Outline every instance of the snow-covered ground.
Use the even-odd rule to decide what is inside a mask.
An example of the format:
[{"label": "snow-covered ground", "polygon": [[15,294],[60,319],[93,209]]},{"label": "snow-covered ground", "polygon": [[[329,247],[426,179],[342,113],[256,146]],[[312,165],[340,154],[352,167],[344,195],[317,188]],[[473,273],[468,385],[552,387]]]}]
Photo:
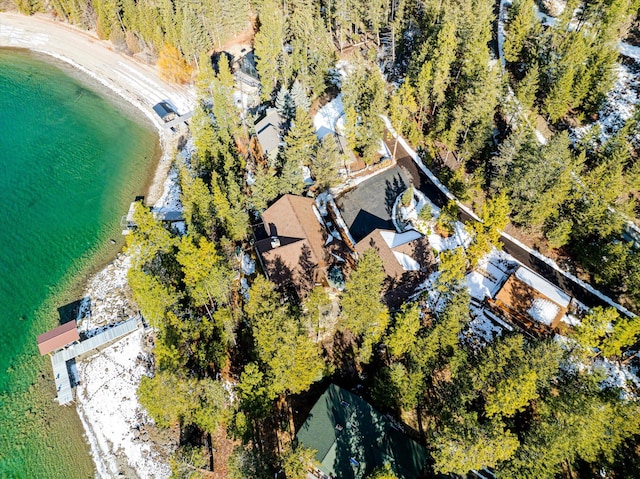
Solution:
[{"label": "snow-covered ground", "polygon": [[131,305],[130,299],[130,293],[127,283],[127,272],[130,266],[130,258],[123,254],[119,254],[116,259],[92,277],[87,285],[78,316],[78,328],[80,332],[88,333],[116,321],[134,316],[135,312]]},{"label": "snow-covered ground", "polygon": [[334,99],[322,107],[316,114],[313,119],[314,128],[319,139],[321,139],[329,133],[342,133],[344,127],[343,120],[344,111],[342,101],[342,95],[340,94]]},{"label": "snow-covered ground", "polygon": [[470,347],[475,350],[479,350],[497,338],[501,336],[505,328],[498,324],[486,314],[488,312],[481,308],[473,307],[471,311],[472,319],[467,328],[461,333],[461,340]]},{"label": "snow-covered ground", "polygon": [[[152,361],[149,354],[145,352],[146,332],[138,330],[109,347],[87,358],[76,360],[77,379],[79,383],[76,392],[76,408],[83,424],[97,470],[97,476],[101,478],[112,478],[124,472],[125,477],[156,478],[166,478],[170,476],[170,468],[163,458],[174,445],[166,444],[162,446],[166,451],[162,456],[158,453],[160,446],[152,442],[144,429],[152,422],[138,403],[136,392],[142,376],[148,374]],[[88,334],[103,327],[120,321],[136,314],[127,280],[127,273],[130,267],[130,258],[121,253],[114,261],[91,278],[88,282],[78,318],[80,330]],[[177,173],[173,169],[164,184],[164,191],[156,205],[160,208],[181,209],[177,184]]]},{"label": "snow-covered ground", "polygon": [[506,62],[504,56],[504,46],[506,34],[505,25],[508,19],[507,12],[507,7],[510,7],[512,4],[511,0],[501,0],[500,3],[498,21],[498,53],[500,60],[503,73],[506,67]]},{"label": "snow-covered ground", "polygon": [[635,370],[628,365],[617,362],[611,361],[605,358],[597,358],[594,363],[594,367],[602,370],[605,374],[605,379],[600,383],[602,387],[613,387],[620,388],[620,393],[623,398],[630,397],[636,397],[632,390],[640,390],[640,381]]},{"label": "snow-covered ground", "polygon": [[598,113],[598,120],[594,123],[590,125],[574,129],[572,136],[579,140],[587,135],[594,128],[599,128],[599,133],[598,138],[600,143],[603,144],[623,127],[626,122],[635,114],[640,97],[640,78],[638,74],[633,72],[628,66],[621,64],[616,67],[617,78],[613,88],[608,94],[605,102]]},{"label": "snow-covered ground", "polygon": [[[123,471],[126,477],[163,478],[170,476],[169,467],[160,457],[144,431],[145,425],[152,423],[138,404],[136,392],[141,377],[148,372],[150,361],[149,356],[143,349],[146,333],[142,330],[137,330],[109,347],[85,359],[76,359],[75,375],[78,382],[76,393],[76,408],[83,424],[97,470],[97,478],[111,478]],[[134,315],[135,310],[130,298],[130,292],[127,282],[127,272],[130,266],[130,258],[121,253],[114,261],[91,278],[87,285],[78,320],[79,330],[89,335],[110,324],[116,323]]]},{"label": "snow-covered ground", "polygon": [[[97,469],[97,476],[103,478],[111,478],[116,476],[148,478],[168,478],[171,474],[169,466],[162,460],[156,445],[149,438],[145,427],[153,422],[137,402],[136,390],[141,378],[148,373],[152,361],[148,354],[142,351],[145,334],[143,330],[137,330],[111,346],[88,358],[77,362],[79,384],[77,388],[77,409],[86,431],[87,437]],[[164,445],[166,449],[171,445]]]},{"label": "snow-covered ground", "polygon": [[621,54],[625,56],[634,59],[640,65],[640,47],[638,46],[631,45],[625,42],[621,42],[619,48]]}]

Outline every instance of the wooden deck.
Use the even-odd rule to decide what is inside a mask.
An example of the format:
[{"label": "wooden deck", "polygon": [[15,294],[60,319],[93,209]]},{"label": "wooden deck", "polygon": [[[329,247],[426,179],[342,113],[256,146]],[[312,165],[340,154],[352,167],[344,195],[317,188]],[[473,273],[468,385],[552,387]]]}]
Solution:
[{"label": "wooden deck", "polygon": [[62,405],[67,404],[73,401],[73,390],[67,367],[67,361],[94,350],[138,329],[142,323],[141,317],[135,317],[116,325],[78,343],[73,344],[51,355],[51,359],[54,375],[57,393],[57,402]]},{"label": "wooden deck", "polygon": [[185,122],[193,116],[194,112],[193,110],[191,111],[186,113],[166,123],[165,126],[167,129],[171,129],[179,125],[184,122]]}]

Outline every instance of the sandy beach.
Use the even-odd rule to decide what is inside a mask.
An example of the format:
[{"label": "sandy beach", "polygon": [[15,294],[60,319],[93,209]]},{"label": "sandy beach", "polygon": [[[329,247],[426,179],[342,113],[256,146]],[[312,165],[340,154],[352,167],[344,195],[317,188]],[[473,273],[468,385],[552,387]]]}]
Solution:
[{"label": "sandy beach", "polygon": [[151,107],[160,101],[167,100],[177,107],[179,113],[183,114],[193,109],[195,94],[193,88],[168,83],[160,79],[156,67],[141,63],[128,56],[115,52],[110,42],[100,40],[94,33],[85,31],[72,26],[37,15],[29,17],[13,13],[0,13],[0,47],[24,48],[49,55],[67,63],[91,77],[135,107],[148,118],[157,128],[165,155],[158,168],[148,193],[147,202],[152,205],[160,198],[170,162],[166,159],[172,147],[171,139],[161,120]]},{"label": "sandy beach", "polygon": [[[145,428],[151,421],[137,402],[136,391],[141,377],[148,372],[152,364],[147,335],[140,329],[109,347],[76,363],[78,384],[76,395],[76,407],[84,428],[96,467],[97,477],[117,477],[164,478],[170,476],[170,469],[163,459],[173,446],[169,444],[157,445],[150,438]],[[179,202],[174,173],[169,171],[174,140],[152,108],[158,101],[167,100],[177,107],[180,114],[192,110],[195,100],[195,94],[192,88],[169,84],[160,79],[155,67],[143,64],[114,51],[110,43],[100,40],[92,33],[39,16],[28,17],[10,13],[0,13],[0,47],[25,48],[52,56],[69,64],[93,78],[141,111],[157,127],[164,154],[155,172],[147,197],[148,204],[175,208]],[[91,331],[134,315],[135,310],[126,278],[130,262],[124,254],[120,255],[87,281],[84,292],[85,304],[80,313],[79,330]]]}]

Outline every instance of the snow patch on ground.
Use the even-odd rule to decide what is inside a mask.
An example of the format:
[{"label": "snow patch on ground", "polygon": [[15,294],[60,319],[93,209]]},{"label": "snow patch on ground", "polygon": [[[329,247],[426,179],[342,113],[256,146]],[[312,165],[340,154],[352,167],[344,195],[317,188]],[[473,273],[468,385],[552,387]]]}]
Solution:
[{"label": "snow patch on ground", "polygon": [[607,95],[605,102],[598,114],[598,120],[593,124],[587,126],[574,129],[572,136],[579,140],[584,137],[597,125],[599,128],[599,140],[602,145],[620,130],[629,119],[635,114],[639,100],[640,82],[639,76],[635,74],[625,65],[618,65],[616,69],[617,75],[617,79],[613,88]]},{"label": "snow patch on ground", "polygon": [[474,271],[466,275],[466,285],[472,298],[482,301],[487,297],[492,297],[491,291],[493,284],[484,276],[478,272]]},{"label": "snow patch on ground", "polygon": [[148,437],[144,427],[153,422],[137,402],[136,390],[142,376],[148,373],[151,360],[146,354],[142,353],[143,331],[137,330],[106,349],[78,363],[78,378],[80,383],[77,389],[77,409],[86,430],[99,477],[109,478],[118,476],[124,470],[126,476],[134,472],[141,478],[168,478],[171,473],[168,465],[163,463]]},{"label": "snow patch on ground", "polygon": [[441,251],[454,249],[458,247],[468,247],[472,240],[472,238],[467,231],[464,224],[458,221],[453,223],[454,234],[446,238],[434,233],[427,235],[430,244],[436,251],[441,252]]},{"label": "snow patch on ground", "polygon": [[116,259],[96,274],[89,280],[85,292],[85,297],[82,299],[77,319],[79,332],[85,333],[102,327],[109,323],[116,322],[134,316],[135,312],[130,303],[130,291],[127,281],[127,273],[130,266],[130,258],[123,254],[119,254]]},{"label": "snow patch on ground", "polygon": [[241,267],[242,271],[245,275],[252,275],[255,271],[255,260],[251,259],[251,258],[248,254],[244,253],[242,257],[241,263]]},{"label": "snow patch on ground", "polygon": [[628,57],[633,59],[640,64],[640,47],[638,46],[631,45],[625,42],[621,42],[619,48],[621,54]]},{"label": "snow patch on ground", "polygon": [[539,143],[543,145],[547,144],[548,141],[544,135],[537,129],[535,129],[535,134],[537,139]]},{"label": "snow patch on ground", "polygon": [[339,121],[344,114],[342,99],[342,95],[340,94],[333,100],[322,107],[316,114],[313,120],[314,128],[319,139],[321,139],[328,134],[342,131],[340,127]]},{"label": "snow patch on ground", "polygon": [[605,388],[611,388],[615,387],[621,389],[621,397],[628,398],[632,396],[630,389],[637,390],[640,388],[640,380],[636,374],[628,365],[602,358],[597,358],[594,362],[594,367],[601,369],[606,373],[606,378],[599,384]]},{"label": "snow patch on ground", "polygon": [[[76,393],[76,407],[85,429],[97,470],[97,477],[108,478],[117,476],[119,472],[125,470],[128,477],[137,476],[143,478],[164,478],[170,475],[169,467],[161,459],[143,431],[150,421],[137,402],[136,392],[141,376],[148,373],[149,357],[143,351],[144,331],[138,330],[109,347],[86,359],[77,359],[75,376],[79,382]],[[130,257],[121,253],[115,260],[92,277],[87,284],[78,316],[78,328],[88,337],[113,324],[136,314],[127,280],[127,273],[130,267]]]},{"label": "snow patch on ground", "polygon": [[504,46],[506,33],[505,29],[505,25],[508,19],[506,8],[513,3],[509,0],[501,0],[500,4],[498,22],[498,52],[503,72],[506,66],[506,62],[504,56]]},{"label": "snow patch on ground", "polygon": [[570,326],[574,327],[578,326],[582,323],[581,322],[575,315],[569,314],[565,314],[561,319],[561,321]]},{"label": "snow patch on ground", "polygon": [[488,317],[482,309],[478,308],[471,308],[472,319],[469,324],[467,329],[465,329],[461,335],[461,340],[473,349],[477,350],[481,349],[498,337],[502,335],[503,329]]},{"label": "snow patch on ground", "polygon": [[181,190],[179,184],[178,173],[177,168],[173,167],[172,166],[163,185],[163,193],[154,206],[154,211],[159,212],[178,211],[182,211],[182,205],[180,200]]},{"label": "snow patch on ground", "polygon": [[553,16],[557,16],[561,15],[564,11],[566,7],[566,0],[543,0],[542,2],[545,7],[550,13]]},{"label": "snow patch on ground", "polygon": [[536,11],[537,17],[539,20],[543,25],[552,27],[556,25],[557,21],[556,18],[546,14],[539,10],[536,5]]}]

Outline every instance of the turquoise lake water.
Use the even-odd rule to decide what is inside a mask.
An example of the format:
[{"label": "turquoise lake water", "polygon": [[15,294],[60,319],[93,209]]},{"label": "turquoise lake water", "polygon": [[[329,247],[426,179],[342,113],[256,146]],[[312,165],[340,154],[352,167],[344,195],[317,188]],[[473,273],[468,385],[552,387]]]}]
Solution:
[{"label": "turquoise lake water", "polygon": [[[80,77],[66,66],[57,64],[41,56],[18,50],[0,49],[0,477],[27,477],[32,467],[23,466],[27,461],[48,461],[47,457],[32,458],[35,438],[16,429],[16,418],[20,419],[20,427],[29,432],[29,422],[21,413],[26,392],[32,395],[35,382],[52,373],[49,366],[37,355],[36,336],[59,324],[58,307],[76,298],[68,290],[72,287],[78,288],[92,267],[114,256],[122,244],[119,222],[133,197],[145,193],[144,188],[159,154],[157,136],[150,123],[101,90],[100,86]],[[117,239],[118,245],[111,245],[110,238]]]}]

